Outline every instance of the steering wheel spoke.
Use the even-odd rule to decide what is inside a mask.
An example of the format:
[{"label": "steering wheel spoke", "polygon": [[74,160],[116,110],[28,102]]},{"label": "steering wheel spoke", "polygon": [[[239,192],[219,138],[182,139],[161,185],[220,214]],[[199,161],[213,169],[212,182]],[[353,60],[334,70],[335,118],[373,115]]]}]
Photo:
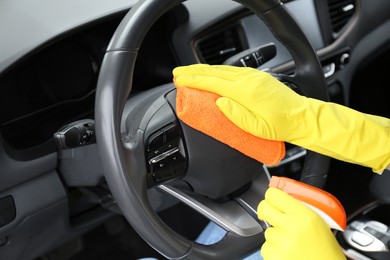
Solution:
[{"label": "steering wheel spoke", "polygon": [[[231,200],[219,203],[189,190],[185,190],[177,188],[173,185],[169,184],[165,184],[158,186],[159,189],[173,196],[202,215],[218,225],[227,231],[232,232],[243,237],[247,237],[259,234],[264,231],[258,221],[254,218],[252,213],[245,210],[237,201]],[[258,193],[257,199],[262,196]]]}]

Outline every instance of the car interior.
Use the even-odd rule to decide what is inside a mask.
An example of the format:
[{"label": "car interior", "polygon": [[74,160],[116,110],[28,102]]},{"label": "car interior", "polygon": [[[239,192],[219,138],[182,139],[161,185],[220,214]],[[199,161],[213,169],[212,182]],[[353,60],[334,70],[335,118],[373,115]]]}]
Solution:
[{"label": "car interior", "polygon": [[[302,95],[336,103],[370,114],[390,117],[390,89],[387,79],[390,57],[390,1],[386,0],[172,0],[56,1],[42,0],[36,1],[18,0],[0,2],[0,259],[57,260],[138,259],[150,257],[157,259],[242,259],[259,250],[264,242],[264,226],[257,219],[256,208],[268,186],[270,175],[288,177],[321,188],[337,197],[347,213],[347,229],[333,232],[348,259],[390,259],[390,176],[388,170],[378,175],[368,168],[330,158],[291,144],[286,143],[286,155],[278,165],[267,166],[186,125],[176,115],[176,94],[172,73],[175,67],[199,63],[251,67],[269,72]],[[209,245],[196,242],[198,236],[211,221],[227,232],[219,242]]]}]

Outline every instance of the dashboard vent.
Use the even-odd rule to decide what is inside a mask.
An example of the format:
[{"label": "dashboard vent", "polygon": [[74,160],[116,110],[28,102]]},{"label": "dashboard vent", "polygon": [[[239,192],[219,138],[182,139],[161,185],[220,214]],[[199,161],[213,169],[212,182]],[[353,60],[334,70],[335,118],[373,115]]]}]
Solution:
[{"label": "dashboard vent", "polygon": [[247,48],[247,44],[243,35],[243,29],[239,26],[233,26],[217,32],[202,38],[196,41],[195,45],[197,49],[200,61],[209,64],[213,65],[222,64],[225,60]]},{"label": "dashboard vent", "polygon": [[328,4],[330,16],[331,23],[333,31],[336,34],[341,31],[341,30],[348,22],[354,13],[355,9],[355,0],[328,0]]}]

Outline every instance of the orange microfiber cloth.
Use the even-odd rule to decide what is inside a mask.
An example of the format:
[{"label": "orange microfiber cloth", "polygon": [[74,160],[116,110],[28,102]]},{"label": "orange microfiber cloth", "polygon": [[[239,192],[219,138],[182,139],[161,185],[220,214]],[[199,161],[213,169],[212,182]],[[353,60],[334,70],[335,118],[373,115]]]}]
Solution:
[{"label": "orange microfiber cloth", "polygon": [[215,103],[220,96],[213,93],[185,87],[178,87],[176,98],[176,112],[179,118],[185,123],[191,127],[208,135],[219,141],[224,143],[246,155],[267,165],[277,165],[285,155],[285,147],[284,142],[278,141],[273,141],[260,138],[244,131],[231,122],[218,108]]}]

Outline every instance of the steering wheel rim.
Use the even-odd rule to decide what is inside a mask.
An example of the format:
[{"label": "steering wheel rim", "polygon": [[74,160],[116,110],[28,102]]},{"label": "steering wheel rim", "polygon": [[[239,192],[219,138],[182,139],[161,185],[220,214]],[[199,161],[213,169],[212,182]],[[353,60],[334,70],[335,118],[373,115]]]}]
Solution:
[{"label": "steering wheel rim", "polygon": [[[184,1],[180,0],[145,0],[137,3],[124,18],[114,35],[107,49],[100,72],[97,89],[95,109],[97,139],[98,149],[107,182],[123,214],[132,226],[148,244],[169,259],[180,259],[184,258],[195,259],[235,258],[256,249],[262,240],[261,235],[242,237],[229,232],[218,244],[206,246],[190,241],[175,232],[159,219],[149,203],[146,191],[146,178],[143,172],[138,173],[139,169],[145,168],[143,131],[138,131],[131,137],[122,135],[120,130],[123,109],[132,87],[132,81],[136,58],[143,39],[150,28],[162,15]],[[303,32],[279,0],[236,0],[253,11],[266,23],[278,40],[285,45],[292,55],[297,67],[295,75],[280,75],[281,79],[291,82],[301,87],[309,96],[324,100],[328,100],[327,90],[321,67],[315,52]],[[321,186],[326,178],[328,158],[314,153],[309,152],[305,165],[301,180],[307,183]]]}]

